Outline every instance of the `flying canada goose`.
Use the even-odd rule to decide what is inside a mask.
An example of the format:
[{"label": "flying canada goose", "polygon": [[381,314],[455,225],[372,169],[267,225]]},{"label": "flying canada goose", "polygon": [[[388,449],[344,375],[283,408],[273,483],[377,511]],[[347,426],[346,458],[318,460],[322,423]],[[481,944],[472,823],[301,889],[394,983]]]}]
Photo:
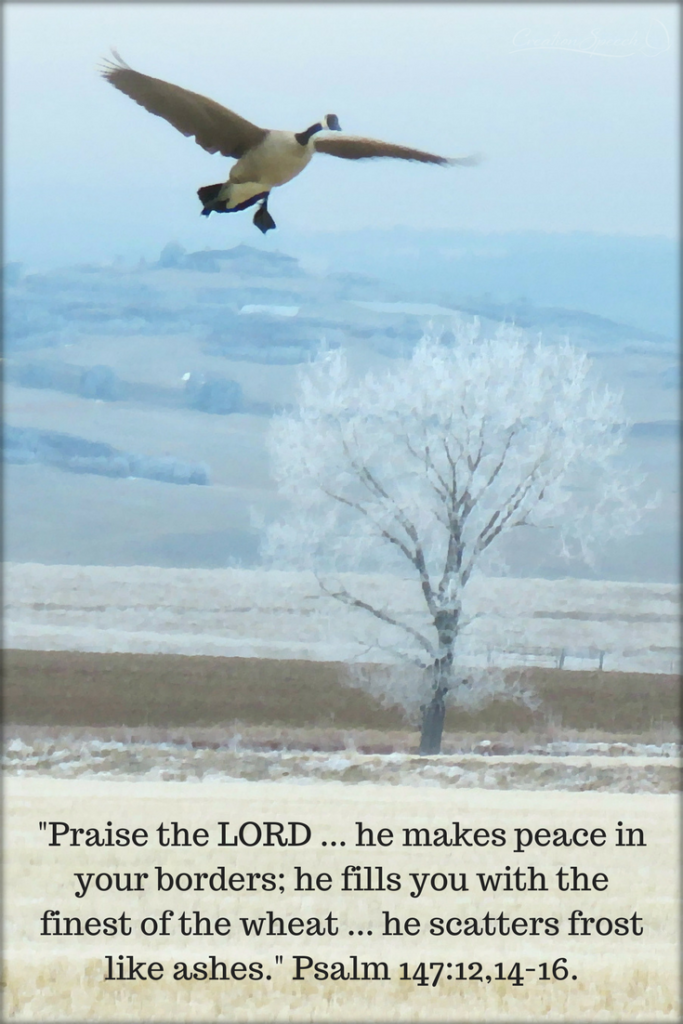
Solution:
[{"label": "flying canada goose", "polygon": [[342,131],[337,116],[329,114],[302,132],[297,133],[260,128],[209,98],[135,71],[113,50],[116,63],[107,60],[102,70],[103,77],[150,112],[165,119],[186,137],[194,136],[197,143],[210,153],[237,159],[226,182],[202,187],[198,191],[203,215],[243,210],[260,202],[252,222],[264,233],[276,226],[267,208],[267,202],[271,189],[285,184],[301,173],[317,151],[349,160],[388,157],[441,165],[473,166],[480,161],[477,156],[450,159],[415,149],[368,138],[350,136],[334,137],[317,135],[323,130]]}]

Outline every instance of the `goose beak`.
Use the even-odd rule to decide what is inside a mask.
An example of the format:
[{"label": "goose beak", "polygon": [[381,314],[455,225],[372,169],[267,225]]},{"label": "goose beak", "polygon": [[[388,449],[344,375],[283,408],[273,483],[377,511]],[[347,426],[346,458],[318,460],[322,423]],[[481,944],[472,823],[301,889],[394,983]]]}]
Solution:
[{"label": "goose beak", "polygon": [[342,131],[337,115],[335,114],[328,114],[325,118],[325,124],[327,129],[337,131]]}]

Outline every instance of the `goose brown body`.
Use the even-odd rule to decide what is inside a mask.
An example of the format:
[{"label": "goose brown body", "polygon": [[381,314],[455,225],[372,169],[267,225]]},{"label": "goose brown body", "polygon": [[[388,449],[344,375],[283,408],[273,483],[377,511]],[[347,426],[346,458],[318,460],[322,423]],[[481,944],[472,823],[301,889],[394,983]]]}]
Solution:
[{"label": "goose brown body", "polygon": [[478,162],[478,157],[449,158],[407,147],[368,138],[318,134],[327,130],[341,131],[336,115],[328,115],[302,133],[263,129],[213,100],[170,83],[140,73],[129,67],[114,50],[115,62],[107,61],[102,70],[103,76],[113,85],[151,113],[163,118],[186,137],[194,137],[196,142],[209,153],[222,155],[236,160],[226,181],[222,185],[204,187],[198,191],[204,207],[203,213],[232,211],[245,208],[261,200],[264,213],[260,218],[258,212],[254,220],[263,232],[275,226],[265,207],[270,190],[287,183],[303,171],[316,152],[351,160],[385,157],[433,164],[470,166]]}]

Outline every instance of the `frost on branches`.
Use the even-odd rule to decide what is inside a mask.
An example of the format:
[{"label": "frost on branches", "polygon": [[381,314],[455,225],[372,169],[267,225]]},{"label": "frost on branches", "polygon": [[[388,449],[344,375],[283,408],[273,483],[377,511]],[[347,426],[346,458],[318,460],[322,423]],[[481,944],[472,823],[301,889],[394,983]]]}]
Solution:
[{"label": "frost on branches", "polygon": [[[269,528],[267,552],[300,568],[314,568],[324,591],[343,603],[363,610],[396,629],[395,652],[420,664],[422,680],[428,680],[427,700],[422,706],[422,753],[439,752],[446,700],[473,683],[458,672],[458,644],[467,628],[467,584],[503,536],[519,528],[555,528],[563,553],[589,561],[597,539],[632,531],[640,515],[632,483],[614,469],[614,457],[623,444],[626,426],[619,398],[607,388],[589,384],[590,359],[576,348],[531,342],[512,326],[502,326],[493,338],[482,338],[476,323],[455,325],[455,340],[447,345],[434,336],[424,337],[409,360],[398,361],[389,371],[353,378],[343,351],[324,351],[301,373],[298,409],[275,419],[269,440],[273,471],[281,492],[289,501],[289,518]],[[425,620],[417,621],[374,603],[367,593],[351,592],[338,572],[413,574],[424,598]]]}]

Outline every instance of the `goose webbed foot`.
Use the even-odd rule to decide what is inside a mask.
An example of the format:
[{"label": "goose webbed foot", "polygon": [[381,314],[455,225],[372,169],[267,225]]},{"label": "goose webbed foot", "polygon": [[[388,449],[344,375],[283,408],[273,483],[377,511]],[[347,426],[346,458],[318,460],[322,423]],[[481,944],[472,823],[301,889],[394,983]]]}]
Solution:
[{"label": "goose webbed foot", "polygon": [[265,234],[269,230],[274,229],[276,225],[267,208],[267,197],[259,206],[253,218],[254,225],[258,227],[261,232]]}]

